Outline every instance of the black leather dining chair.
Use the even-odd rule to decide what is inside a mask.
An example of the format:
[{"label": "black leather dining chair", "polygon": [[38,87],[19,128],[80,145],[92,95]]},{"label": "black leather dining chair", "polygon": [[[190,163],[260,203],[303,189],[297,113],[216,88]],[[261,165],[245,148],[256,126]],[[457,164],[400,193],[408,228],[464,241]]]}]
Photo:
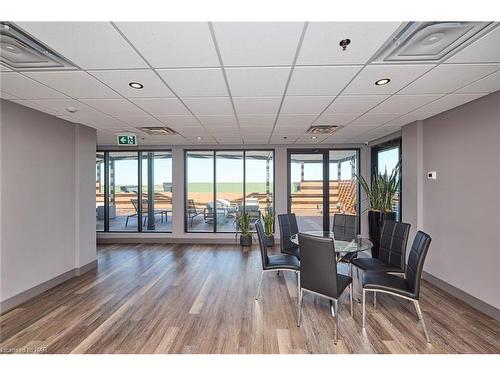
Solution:
[{"label": "black leather dining chair", "polygon": [[381,272],[368,272],[363,275],[362,285],[363,291],[362,314],[362,326],[365,330],[365,300],[367,291],[373,291],[374,293],[385,293],[409,300],[413,302],[419,319],[421,323],[427,342],[430,342],[430,340],[419,303],[420,284],[424,263],[431,241],[431,237],[422,231],[418,231],[413,242],[404,276],[405,277]]},{"label": "black leather dining chair", "polygon": [[331,311],[332,315],[335,319],[335,343],[337,343],[339,310],[338,309],[338,300],[348,285],[350,288],[350,311],[352,316],[353,312],[352,297],[353,299],[352,282],[352,277],[337,273],[337,264],[334,246],[334,242],[332,238],[325,238],[299,233],[299,242],[301,249],[301,261],[299,277],[299,302],[298,321],[297,325],[300,326],[301,321],[303,293],[306,291],[327,299],[331,300]]},{"label": "black leather dining chair", "polygon": [[300,259],[300,247],[296,244],[291,241],[291,236],[298,234],[298,227],[296,217],[294,213],[290,213],[286,214],[282,214],[278,215],[279,228],[280,232],[280,249],[281,253],[287,254],[295,256]]},{"label": "black leather dining chair", "polygon": [[268,255],[267,250],[268,249],[265,242],[263,225],[259,219],[255,223],[255,227],[257,232],[259,243],[261,256],[262,266],[262,270],[257,292],[255,299],[258,300],[263,280],[263,276],[265,272],[274,271],[293,271],[298,275],[300,268],[300,263],[297,257],[288,254],[272,255]]},{"label": "black leather dining chair", "polygon": [[371,271],[399,273],[403,274],[405,272],[406,250],[408,237],[410,228],[410,224],[388,220],[383,225],[380,242],[379,258],[356,258],[351,261],[352,265],[363,271]]},{"label": "black leather dining chair", "polygon": [[[349,242],[355,240],[357,235],[357,223],[358,219],[356,215],[346,214],[334,214],[332,225],[332,233],[334,231],[335,239]],[[351,261],[357,257],[357,252],[351,252],[344,255],[340,258],[339,262],[349,264],[349,274],[351,274]]]}]

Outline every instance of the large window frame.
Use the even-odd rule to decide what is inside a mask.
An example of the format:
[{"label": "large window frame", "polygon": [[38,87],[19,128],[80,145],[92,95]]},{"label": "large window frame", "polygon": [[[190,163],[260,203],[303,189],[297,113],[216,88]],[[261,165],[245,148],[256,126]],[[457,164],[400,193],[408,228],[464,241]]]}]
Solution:
[{"label": "large window frame", "polygon": [[[213,152],[213,202],[217,202],[217,152],[225,153],[230,152],[243,152],[243,199],[242,201],[244,213],[246,210],[246,199],[245,201],[247,184],[246,177],[246,156],[247,152],[259,152],[259,151],[272,153],[272,161],[273,171],[272,176],[273,180],[272,199],[272,206],[275,211],[275,149],[253,149],[229,149],[184,149],[184,205],[183,209],[184,213],[184,233],[195,234],[205,234],[209,233],[220,234],[233,234],[237,233],[236,227],[234,231],[227,231],[217,232],[217,220],[214,220],[213,225],[213,229],[209,231],[189,231],[189,218],[187,212],[188,190],[188,152]],[[273,226],[273,234],[275,230],[275,226]]]},{"label": "large window frame", "polygon": [[[142,163],[144,154],[151,153],[171,153],[171,159],[173,159],[173,154],[172,149],[134,149],[130,150],[124,149],[97,149],[96,152],[104,154],[104,230],[96,230],[97,233],[172,233],[172,230],[168,231],[164,230],[144,230],[143,220],[144,218],[142,206],[143,194],[143,172]],[[137,165],[137,191],[138,198],[137,207],[137,230],[110,230],[109,221],[109,196],[110,190],[109,183],[110,153],[116,153],[114,152],[136,153]],[[171,220],[174,213],[172,211]],[[146,185],[149,183],[146,180]]]},{"label": "large window frame", "polygon": [[[287,212],[292,213],[291,184],[291,154],[322,154],[323,172],[323,230],[330,230],[330,201],[329,197],[330,175],[330,151],[355,151],[357,160],[356,167],[356,174],[360,176],[361,164],[361,150],[359,147],[339,148],[328,148],[287,148]],[[361,204],[361,186],[358,180],[356,187],[356,205],[358,225],[357,224],[358,234],[361,233],[361,225],[362,221],[360,220]]]},{"label": "large window frame", "polygon": [[[379,171],[378,160],[378,154],[381,152],[393,149],[398,147],[398,156],[400,161],[402,161],[402,138],[398,137],[382,143],[375,145],[371,147],[371,179],[373,180],[374,176],[376,176]],[[398,196],[398,203],[397,220],[402,222],[402,203],[403,199],[402,194],[403,173],[404,173],[402,166],[401,165],[400,174]]]}]

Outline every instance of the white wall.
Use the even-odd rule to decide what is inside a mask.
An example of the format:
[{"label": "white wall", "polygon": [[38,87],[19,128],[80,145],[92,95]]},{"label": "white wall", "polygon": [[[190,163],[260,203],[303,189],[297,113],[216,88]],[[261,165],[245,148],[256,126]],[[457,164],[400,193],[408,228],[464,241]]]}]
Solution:
[{"label": "white wall", "polygon": [[95,230],[95,161],[96,131],[88,127],[71,123],[8,101],[0,101],[1,109],[1,235],[0,247],[1,279],[0,300],[4,301],[40,284],[67,272],[83,266],[96,259]]},{"label": "white wall", "polygon": [[[423,230],[431,235],[432,242],[425,265],[425,271],[478,299],[496,308],[500,308],[500,244],[499,239],[500,222],[500,91],[426,120],[403,127],[403,158],[405,162],[403,172],[403,220],[411,222],[413,227]],[[437,180],[427,180],[426,171],[437,171]]]}]

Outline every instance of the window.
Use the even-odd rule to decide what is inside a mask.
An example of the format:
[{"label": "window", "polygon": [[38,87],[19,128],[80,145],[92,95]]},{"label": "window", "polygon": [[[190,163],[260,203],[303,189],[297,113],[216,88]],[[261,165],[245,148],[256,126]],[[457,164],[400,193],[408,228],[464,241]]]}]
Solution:
[{"label": "window", "polygon": [[270,150],[223,150],[219,151],[205,150],[203,151],[186,151],[186,178],[185,227],[187,232],[235,232],[235,220],[241,213],[246,212],[250,215],[251,222],[254,223],[262,214],[265,210],[272,209],[273,201],[274,177],[274,153]]},{"label": "window", "polygon": [[[397,139],[372,147],[372,175],[387,172],[388,176],[392,173],[395,167],[401,159],[401,139]],[[393,199],[392,209],[396,214],[396,219],[397,221],[401,220],[401,179],[400,181],[398,191]]]},{"label": "window", "polygon": [[130,152],[116,151],[105,151],[96,153],[96,231],[131,232],[153,231],[166,232],[171,231],[172,206],[172,156],[171,151],[134,151]]}]

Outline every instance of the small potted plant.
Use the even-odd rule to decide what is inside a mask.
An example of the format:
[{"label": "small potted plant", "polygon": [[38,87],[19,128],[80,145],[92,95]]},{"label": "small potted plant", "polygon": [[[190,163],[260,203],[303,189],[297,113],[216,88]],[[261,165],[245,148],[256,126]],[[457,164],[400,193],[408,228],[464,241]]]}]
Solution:
[{"label": "small potted plant", "polygon": [[267,247],[270,247],[274,245],[273,224],[274,226],[275,215],[272,209],[270,208],[266,210],[266,211],[262,218],[263,223],[264,225],[265,243]]},{"label": "small potted plant", "polygon": [[235,224],[237,229],[240,233],[240,245],[243,246],[251,246],[252,244],[252,235],[250,231],[250,217],[249,213],[244,213],[240,214],[235,220]]},{"label": "small potted plant", "polygon": [[399,186],[401,171],[401,161],[399,161],[390,175],[386,171],[383,173],[379,173],[372,178],[371,187],[367,182],[363,176],[355,175],[368,198],[369,204],[368,215],[369,233],[370,239],[373,243],[372,252],[373,257],[378,258],[381,231],[383,224],[386,220],[395,220],[396,213],[393,212],[392,203]]}]

